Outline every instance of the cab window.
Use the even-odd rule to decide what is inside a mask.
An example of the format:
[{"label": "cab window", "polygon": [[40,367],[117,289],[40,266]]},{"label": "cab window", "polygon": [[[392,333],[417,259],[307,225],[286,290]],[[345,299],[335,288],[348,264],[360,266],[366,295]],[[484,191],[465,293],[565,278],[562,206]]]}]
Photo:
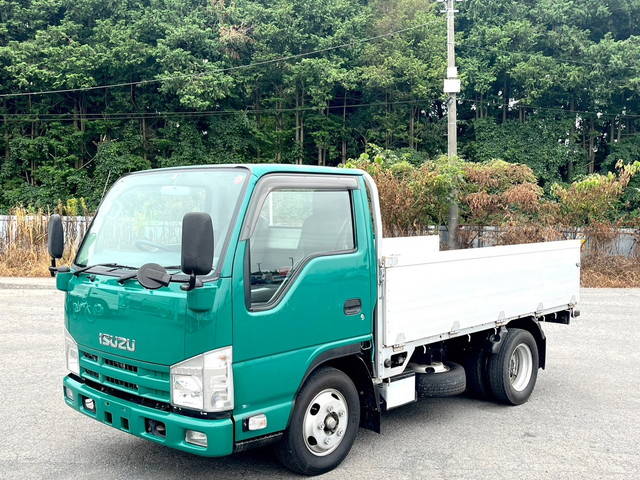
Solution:
[{"label": "cab window", "polygon": [[351,196],[348,190],[335,191],[306,189],[272,190],[265,199],[249,244],[251,300],[252,305],[268,304],[287,283],[289,279],[311,259],[317,256],[342,253],[352,251],[355,247]]}]

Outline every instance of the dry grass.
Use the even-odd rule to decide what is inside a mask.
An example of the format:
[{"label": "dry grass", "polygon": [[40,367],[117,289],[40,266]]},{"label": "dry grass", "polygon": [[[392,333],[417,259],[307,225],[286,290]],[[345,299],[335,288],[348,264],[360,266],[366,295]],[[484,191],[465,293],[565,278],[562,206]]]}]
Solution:
[{"label": "dry grass", "polygon": [[593,288],[640,288],[640,258],[631,258],[608,256],[586,256],[582,260],[581,281],[582,287]]},{"label": "dry grass", "polygon": [[[18,207],[11,212],[16,218],[6,229],[0,231],[0,276],[13,276],[40,277],[49,275],[48,269],[50,261],[46,246],[47,229],[49,216],[43,211],[30,212]],[[587,232],[592,249],[596,254],[584,255],[582,261],[582,286],[587,287],[631,287],[640,288],[640,241],[637,245],[635,256],[629,258],[612,255],[606,251],[608,243],[613,237],[613,228],[598,224]],[[497,244],[508,244],[555,240],[563,238],[559,230],[550,227],[537,225],[509,225],[501,231]],[[68,227],[71,223],[67,221],[65,230],[67,234],[67,247],[64,257],[59,263],[68,266],[75,255],[76,246],[83,232]],[[416,228],[407,215],[401,228],[387,229],[386,235],[424,234],[426,229]],[[461,230],[457,233],[462,244],[471,244],[476,233],[474,229]],[[399,211],[406,207],[406,203],[398,202]],[[400,196],[393,200],[399,200],[408,198]],[[388,206],[396,202],[387,202]]]},{"label": "dry grass", "polygon": [[[4,231],[0,231],[0,276],[40,277],[49,275],[50,258],[48,254],[46,245],[48,222],[49,215],[42,211],[29,212],[22,208],[16,208],[10,212],[15,216],[15,220],[8,223]],[[65,255],[58,263],[64,265],[70,264],[75,254],[78,236],[75,232],[71,230],[71,235],[67,235]]]}]

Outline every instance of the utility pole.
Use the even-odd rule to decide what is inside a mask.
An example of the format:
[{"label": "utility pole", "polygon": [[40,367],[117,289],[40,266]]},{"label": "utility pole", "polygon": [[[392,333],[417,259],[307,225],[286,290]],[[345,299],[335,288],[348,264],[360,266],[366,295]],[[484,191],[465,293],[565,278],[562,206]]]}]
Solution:
[{"label": "utility pole", "polygon": [[[444,81],[444,93],[448,94],[447,109],[447,124],[448,156],[450,161],[457,156],[457,95],[460,91],[460,81],[455,61],[455,32],[454,15],[457,11],[454,6],[456,1],[463,1],[461,0],[437,0],[444,4],[447,18],[447,68],[446,77]],[[448,245],[449,249],[455,249],[457,246],[456,236],[459,220],[459,210],[457,202],[457,190],[453,190],[449,207],[448,230]]]}]

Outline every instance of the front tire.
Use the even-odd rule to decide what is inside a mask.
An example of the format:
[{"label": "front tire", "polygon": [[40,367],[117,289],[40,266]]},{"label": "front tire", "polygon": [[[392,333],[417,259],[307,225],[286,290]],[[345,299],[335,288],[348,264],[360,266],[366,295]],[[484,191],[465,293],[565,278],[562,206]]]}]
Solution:
[{"label": "front tire", "polygon": [[294,472],[305,475],[318,475],[334,469],[342,462],[349,452],[355,440],[360,422],[360,404],[357,390],[349,377],[342,371],[329,367],[323,367],[312,374],[301,389],[297,397],[289,426],[283,438],[276,448],[276,454],[283,465]]},{"label": "front tire", "polygon": [[518,328],[508,330],[498,352],[489,359],[488,368],[489,383],[492,395],[498,402],[514,405],[524,404],[529,398],[535,386],[539,364],[538,351],[536,341],[530,332]]}]

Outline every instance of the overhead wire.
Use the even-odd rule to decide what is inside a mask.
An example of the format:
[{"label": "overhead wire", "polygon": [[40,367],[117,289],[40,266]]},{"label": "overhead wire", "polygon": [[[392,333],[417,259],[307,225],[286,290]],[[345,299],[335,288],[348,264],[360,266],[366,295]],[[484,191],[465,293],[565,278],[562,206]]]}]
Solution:
[{"label": "overhead wire", "polygon": [[[444,101],[440,98],[415,98],[405,100],[333,105],[283,108],[258,109],[246,107],[232,110],[190,111],[123,112],[116,112],[86,113],[81,115],[77,113],[45,113],[41,114],[29,113],[8,113],[0,117],[0,121],[4,122],[9,120],[46,122],[55,121],[95,121],[99,120],[108,121],[118,121],[142,119],[167,118],[175,117],[192,118],[243,115],[261,115],[315,111],[320,113],[324,110],[338,110],[369,107],[382,107],[395,105],[422,104],[432,104],[439,100]],[[640,118],[640,115],[602,111],[572,110],[560,107],[549,107],[522,103],[518,102],[510,103],[491,101],[480,101],[476,99],[458,97],[457,102],[499,108],[507,107],[511,109],[521,108],[561,113],[567,115],[576,115],[621,118]]]},{"label": "overhead wire", "polygon": [[[415,99],[375,102],[338,105],[316,106],[266,109],[245,109],[225,110],[201,111],[169,111],[147,112],[128,112],[94,113],[80,115],[76,113],[41,114],[25,113],[5,114],[8,119],[16,119],[20,121],[61,121],[68,120],[72,121],[81,119],[88,120],[120,120],[169,117],[175,116],[182,117],[197,117],[237,115],[251,114],[252,115],[315,111],[332,110],[337,110],[377,106],[382,106],[434,102],[439,99]],[[0,120],[4,120],[1,114]]]}]

